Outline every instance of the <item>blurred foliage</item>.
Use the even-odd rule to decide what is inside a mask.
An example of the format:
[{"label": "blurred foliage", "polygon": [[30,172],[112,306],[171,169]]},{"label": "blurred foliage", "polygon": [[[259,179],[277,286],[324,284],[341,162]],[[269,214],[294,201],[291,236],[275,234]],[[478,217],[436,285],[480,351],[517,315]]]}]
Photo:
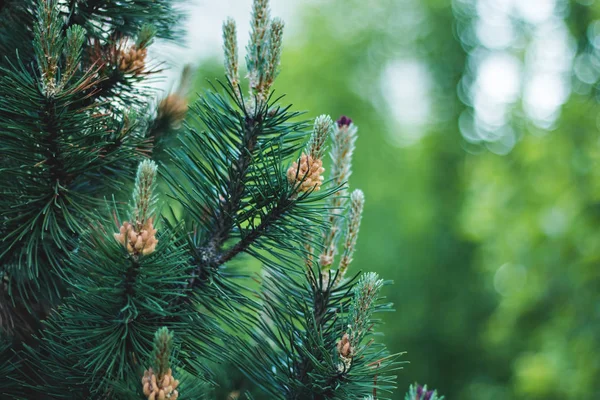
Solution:
[{"label": "blurred foliage", "polygon": [[[350,116],[360,128],[351,187],[364,189],[367,201],[355,264],[396,282],[386,293],[398,311],[386,315],[385,340],[392,352],[407,351],[405,369],[400,373],[399,388],[407,388],[412,381],[426,382],[450,399],[473,400],[530,399],[595,399],[600,391],[600,358],[596,353],[600,337],[600,150],[598,88],[600,61],[596,47],[600,42],[600,1],[546,1],[552,6],[547,22],[535,21],[541,11],[535,7],[531,16],[510,11],[513,41],[501,48],[486,48],[484,33],[474,34],[492,2],[485,0],[372,0],[329,0],[300,7],[301,30],[287,39],[276,91],[290,94],[300,108],[309,110],[308,118],[324,113]],[[510,127],[514,141],[473,139],[461,124],[463,116],[479,113],[477,101],[461,88],[477,70],[480,53],[515,56],[523,71],[518,95],[506,108],[502,129]],[[567,65],[561,73],[568,88],[556,112],[540,116],[529,105],[525,87],[528,79],[536,79],[534,46],[549,24],[552,29],[565,29],[567,51],[554,62]],[[418,103],[390,101],[389,92],[402,76],[386,74],[390,65],[407,60],[425,69],[428,80],[426,121],[417,126],[404,123],[401,117]],[[201,65],[197,89],[205,85],[205,77],[222,77],[221,68],[212,63]],[[516,9],[519,1],[497,1]]]}]

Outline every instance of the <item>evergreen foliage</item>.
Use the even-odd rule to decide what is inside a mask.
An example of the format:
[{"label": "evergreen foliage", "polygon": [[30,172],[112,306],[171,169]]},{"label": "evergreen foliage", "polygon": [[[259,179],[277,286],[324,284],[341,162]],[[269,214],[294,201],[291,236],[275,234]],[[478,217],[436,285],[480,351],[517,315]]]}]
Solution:
[{"label": "evergreen foliage", "polygon": [[[221,388],[230,387],[232,375],[247,383],[231,389],[231,398],[338,399],[389,398],[400,362],[376,341],[377,312],[390,310],[379,292],[384,283],[376,274],[350,270],[359,230],[365,197],[360,189],[347,194],[357,128],[347,116],[335,121],[323,114],[311,124],[270,90],[279,70],[284,23],[271,18],[267,0],[254,0],[247,60],[249,92],[241,88],[235,23],[229,19],[223,26],[226,78],[201,95],[189,109],[189,123],[180,124],[186,113],[185,87],[149,107],[152,94],[142,83],[157,70],[151,67],[146,52],[154,37],[175,38],[178,16],[171,1],[75,1],[2,2],[0,12],[9,17],[0,32],[0,49],[11,49],[0,65],[0,275],[0,324],[2,335],[0,372],[11,378],[0,382],[1,393],[9,398],[93,399],[213,399]],[[254,287],[243,263],[251,258],[264,265]],[[128,207],[119,200],[137,165],[137,172]],[[331,144],[332,173],[325,179],[323,164],[328,140]],[[26,37],[31,48],[10,45]]]},{"label": "evergreen foliage", "polygon": [[[275,90],[293,94],[293,103],[307,110],[349,114],[361,127],[351,184],[365,190],[367,200],[354,263],[395,282],[381,290],[400,312],[382,314],[385,343],[392,352],[406,350],[410,361],[398,378],[399,387],[406,388],[416,379],[439,387],[448,399],[580,400],[597,398],[600,366],[595,355],[599,329],[597,272],[598,246],[598,128],[598,24],[600,2],[576,0],[544,2],[544,13],[537,2],[506,2],[490,0],[445,1],[431,0],[335,0],[324,2],[299,2],[294,24],[299,40],[285,38],[284,69],[276,81]],[[489,105],[490,96],[473,96],[489,88],[497,96],[510,86],[515,92],[505,108]],[[504,108],[504,127],[464,124],[478,115],[493,118]],[[202,76],[221,76],[212,58],[199,66]],[[554,98],[552,114],[537,114]],[[479,83],[498,83],[511,76],[510,83],[487,86]],[[558,85],[538,84],[551,76]],[[205,79],[197,79],[196,91],[205,87]],[[546,94],[530,102],[538,88]],[[511,68],[494,68],[509,60]],[[484,137],[493,142],[472,143]]]}]

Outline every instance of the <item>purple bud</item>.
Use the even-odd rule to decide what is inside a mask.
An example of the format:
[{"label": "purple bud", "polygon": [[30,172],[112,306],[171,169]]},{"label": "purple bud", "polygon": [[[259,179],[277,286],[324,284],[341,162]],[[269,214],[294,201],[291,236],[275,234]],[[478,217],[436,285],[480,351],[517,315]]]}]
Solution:
[{"label": "purple bud", "polygon": [[433,395],[434,391],[424,391],[423,387],[419,385],[417,387],[416,393],[417,391],[417,395],[415,400],[431,400],[431,399]]},{"label": "purple bud", "polygon": [[351,123],[352,125],[352,119],[351,119],[348,117],[343,115],[336,121],[339,128],[340,128],[344,126],[349,126]]}]

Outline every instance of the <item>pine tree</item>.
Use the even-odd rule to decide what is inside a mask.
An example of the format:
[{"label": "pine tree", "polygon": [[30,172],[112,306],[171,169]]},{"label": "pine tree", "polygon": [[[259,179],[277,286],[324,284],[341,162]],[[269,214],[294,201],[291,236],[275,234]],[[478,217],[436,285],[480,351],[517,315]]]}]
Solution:
[{"label": "pine tree", "polygon": [[[254,0],[246,60],[248,91],[241,86],[235,21],[224,22],[225,78],[203,94],[188,109],[185,84],[153,105],[155,95],[143,82],[159,71],[146,54],[154,38],[176,39],[179,16],[175,2],[164,0],[84,1],[30,0],[0,2],[0,48],[5,56],[0,61],[0,328],[0,391],[6,398],[93,399],[186,399],[217,398],[225,388],[231,398],[334,399],[388,398],[401,363],[376,340],[377,313],[392,309],[379,294],[385,282],[374,273],[361,274],[352,265],[365,199],[363,192],[348,185],[358,128],[348,116],[335,121],[323,114],[311,124],[271,89],[279,71],[284,23],[270,16],[268,0]],[[256,277],[244,266],[250,258],[262,263],[262,273]],[[123,196],[134,176],[133,190],[128,203]]]}]

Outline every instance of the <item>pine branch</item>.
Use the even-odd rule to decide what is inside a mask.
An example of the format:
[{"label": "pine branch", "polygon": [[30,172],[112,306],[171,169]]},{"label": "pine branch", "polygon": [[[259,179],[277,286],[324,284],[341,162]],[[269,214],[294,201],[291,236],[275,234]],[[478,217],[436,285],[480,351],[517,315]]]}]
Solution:
[{"label": "pine branch", "polygon": [[78,234],[85,230],[85,220],[91,210],[100,203],[94,197],[104,188],[121,186],[115,178],[129,167],[139,155],[140,136],[134,134],[126,135],[116,113],[106,113],[105,104],[94,103],[94,88],[99,82],[96,68],[79,70],[84,31],[75,25],[65,29],[56,1],[43,0],[38,4],[34,43],[38,72],[31,71],[18,62],[2,70],[3,74],[1,79],[0,148],[5,159],[0,161],[0,171],[9,178],[2,190],[3,197],[0,203],[3,236],[0,251],[4,272],[13,282],[11,295],[41,297],[53,304],[62,296],[59,276],[63,276],[66,252],[75,247],[74,242]]},{"label": "pine branch", "polygon": [[218,251],[222,245],[228,238],[234,225],[234,220],[233,216],[240,208],[240,204],[246,187],[247,175],[253,157],[253,153],[257,144],[258,137],[262,132],[262,128],[261,124],[262,120],[263,110],[259,110],[255,116],[245,115],[241,139],[237,149],[238,156],[229,170],[228,175],[228,186],[226,190],[227,195],[216,219],[217,223],[215,231],[209,242],[208,246]]},{"label": "pine branch", "polygon": [[[193,105],[178,146],[167,151],[173,165],[162,170],[174,201],[169,222],[156,211],[156,164],[146,160],[139,165],[131,209],[122,221],[118,215],[124,211],[114,201],[110,209],[117,226],[96,215],[98,196],[122,185],[124,175],[143,153],[161,157],[164,136],[179,130],[188,108],[182,89],[160,100],[155,114],[146,104],[147,91],[139,86],[151,72],[146,49],[154,36],[173,38],[174,2],[167,0],[35,0],[0,8],[0,15],[17,10],[21,21],[33,20],[18,35],[33,35],[33,46],[22,55],[12,54],[0,64],[0,168],[8,183],[0,189],[0,318],[13,326],[20,321],[19,308],[26,305],[28,314],[41,305],[42,327],[21,352],[17,371],[28,391],[18,397],[117,399],[200,398],[207,394],[206,383],[215,381],[213,362],[234,366],[270,397],[292,399],[342,399],[381,395],[393,388],[398,362],[370,337],[377,323],[372,313],[390,308],[377,302],[381,280],[371,273],[360,278],[342,279],[353,257],[362,209],[362,192],[354,191],[349,209],[343,209],[356,129],[343,119],[335,129],[328,115],[316,118],[308,144],[309,126],[270,90],[279,70],[284,22],[270,18],[268,0],[254,0],[251,34],[247,57],[250,97],[245,99],[240,86],[236,29],[231,19],[223,27],[227,83],[208,91]],[[258,290],[249,285],[247,266],[236,268],[233,261],[245,253],[266,266]],[[337,272],[329,268],[335,256],[344,211],[348,218],[343,249]],[[333,137],[333,177],[325,181],[323,163],[328,136]],[[0,49],[12,49],[0,27]],[[15,371],[0,364],[0,374]]]},{"label": "pine branch", "polygon": [[[289,205],[284,202],[278,203],[284,192],[289,196],[288,184],[281,178],[280,166],[281,158],[297,150],[299,136],[296,132],[303,128],[304,123],[287,123],[289,119],[297,115],[279,107],[262,105],[252,114],[248,114],[241,101],[236,98],[232,88],[226,86],[228,98],[210,92],[192,107],[192,115],[196,115],[205,131],[201,133],[193,132],[180,142],[187,149],[171,151],[171,155],[181,175],[166,171],[166,179],[172,190],[174,199],[180,202],[194,217],[194,224],[202,229],[191,244],[197,267],[191,286],[210,275],[209,271],[219,268],[223,262],[248,249],[251,244],[260,238],[279,216],[274,215],[287,209]],[[260,230],[252,234],[244,235],[232,251],[222,249],[223,245],[236,233],[241,233],[241,226],[256,218],[260,219]],[[261,211],[265,206],[276,214],[268,216]],[[190,193],[182,183],[197,188]],[[221,136],[215,136],[213,132],[221,132]],[[268,198],[260,197],[268,192]]]},{"label": "pine branch", "polygon": [[271,211],[261,220],[260,224],[247,235],[246,235],[232,247],[225,252],[219,254],[213,262],[214,265],[219,266],[224,264],[232,259],[240,253],[246,251],[263,235],[278,221],[293,207],[295,200],[290,198],[284,198],[277,202]]},{"label": "pine branch", "polygon": [[[4,69],[0,85],[2,92],[3,111],[0,115],[1,137],[0,149],[7,159],[0,167],[8,182],[2,187],[3,197],[0,201],[0,214],[3,218],[3,229],[6,233],[0,244],[0,258],[8,268],[9,276],[18,283],[20,292],[28,292],[26,282],[41,276],[55,296],[59,293],[56,276],[52,277],[46,269],[62,270],[64,251],[72,247],[71,243],[77,233],[84,230],[85,217],[97,202],[94,198],[96,191],[111,184],[110,174],[129,164],[137,155],[126,147],[110,154],[100,153],[105,145],[106,129],[113,122],[105,117],[95,117],[91,109],[80,104],[86,97],[85,92],[94,82],[92,72],[73,82],[58,82],[50,75],[44,75],[47,83],[41,92],[35,78],[22,68]],[[40,292],[39,288],[31,293]]]},{"label": "pine branch", "polygon": [[[99,396],[112,390],[141,392],[138,371],[140,361],[150,356],[150,350],[146,346],[160,325],[175,329],[187,336],[192,332],[206,343],[212,343],[201,334],[211,323],[207,316],[200,319],[193,307],[173,300],[184,295],[179,289],[188,277],[185,250],[173,232],[165,232],[155,241],[156,230],[151,230],[147,222],[153,220],[153,200],[152,190],[156,171],[151,162],[143,162],[140,166],[132,203],[131,220],[137,223],[130,229],[122,229],[129,223],[124,223],[120,233],[112,234],[104,222],[98,223],[85,232],[77,252],[72,254],[70,272],[66,278],[74,294],[46,320],[42,340],[44,351],[40,354],[34,349],[29,350],[32,366],[42,379],[34,385],[48,393],[61,393],[68,387],[82,398]],[[38,365],[32,363],[34,358],[40,358]],[[133,377],[138,385],[130,386]],[[74,374],[73,365],[78,370]]]}]

